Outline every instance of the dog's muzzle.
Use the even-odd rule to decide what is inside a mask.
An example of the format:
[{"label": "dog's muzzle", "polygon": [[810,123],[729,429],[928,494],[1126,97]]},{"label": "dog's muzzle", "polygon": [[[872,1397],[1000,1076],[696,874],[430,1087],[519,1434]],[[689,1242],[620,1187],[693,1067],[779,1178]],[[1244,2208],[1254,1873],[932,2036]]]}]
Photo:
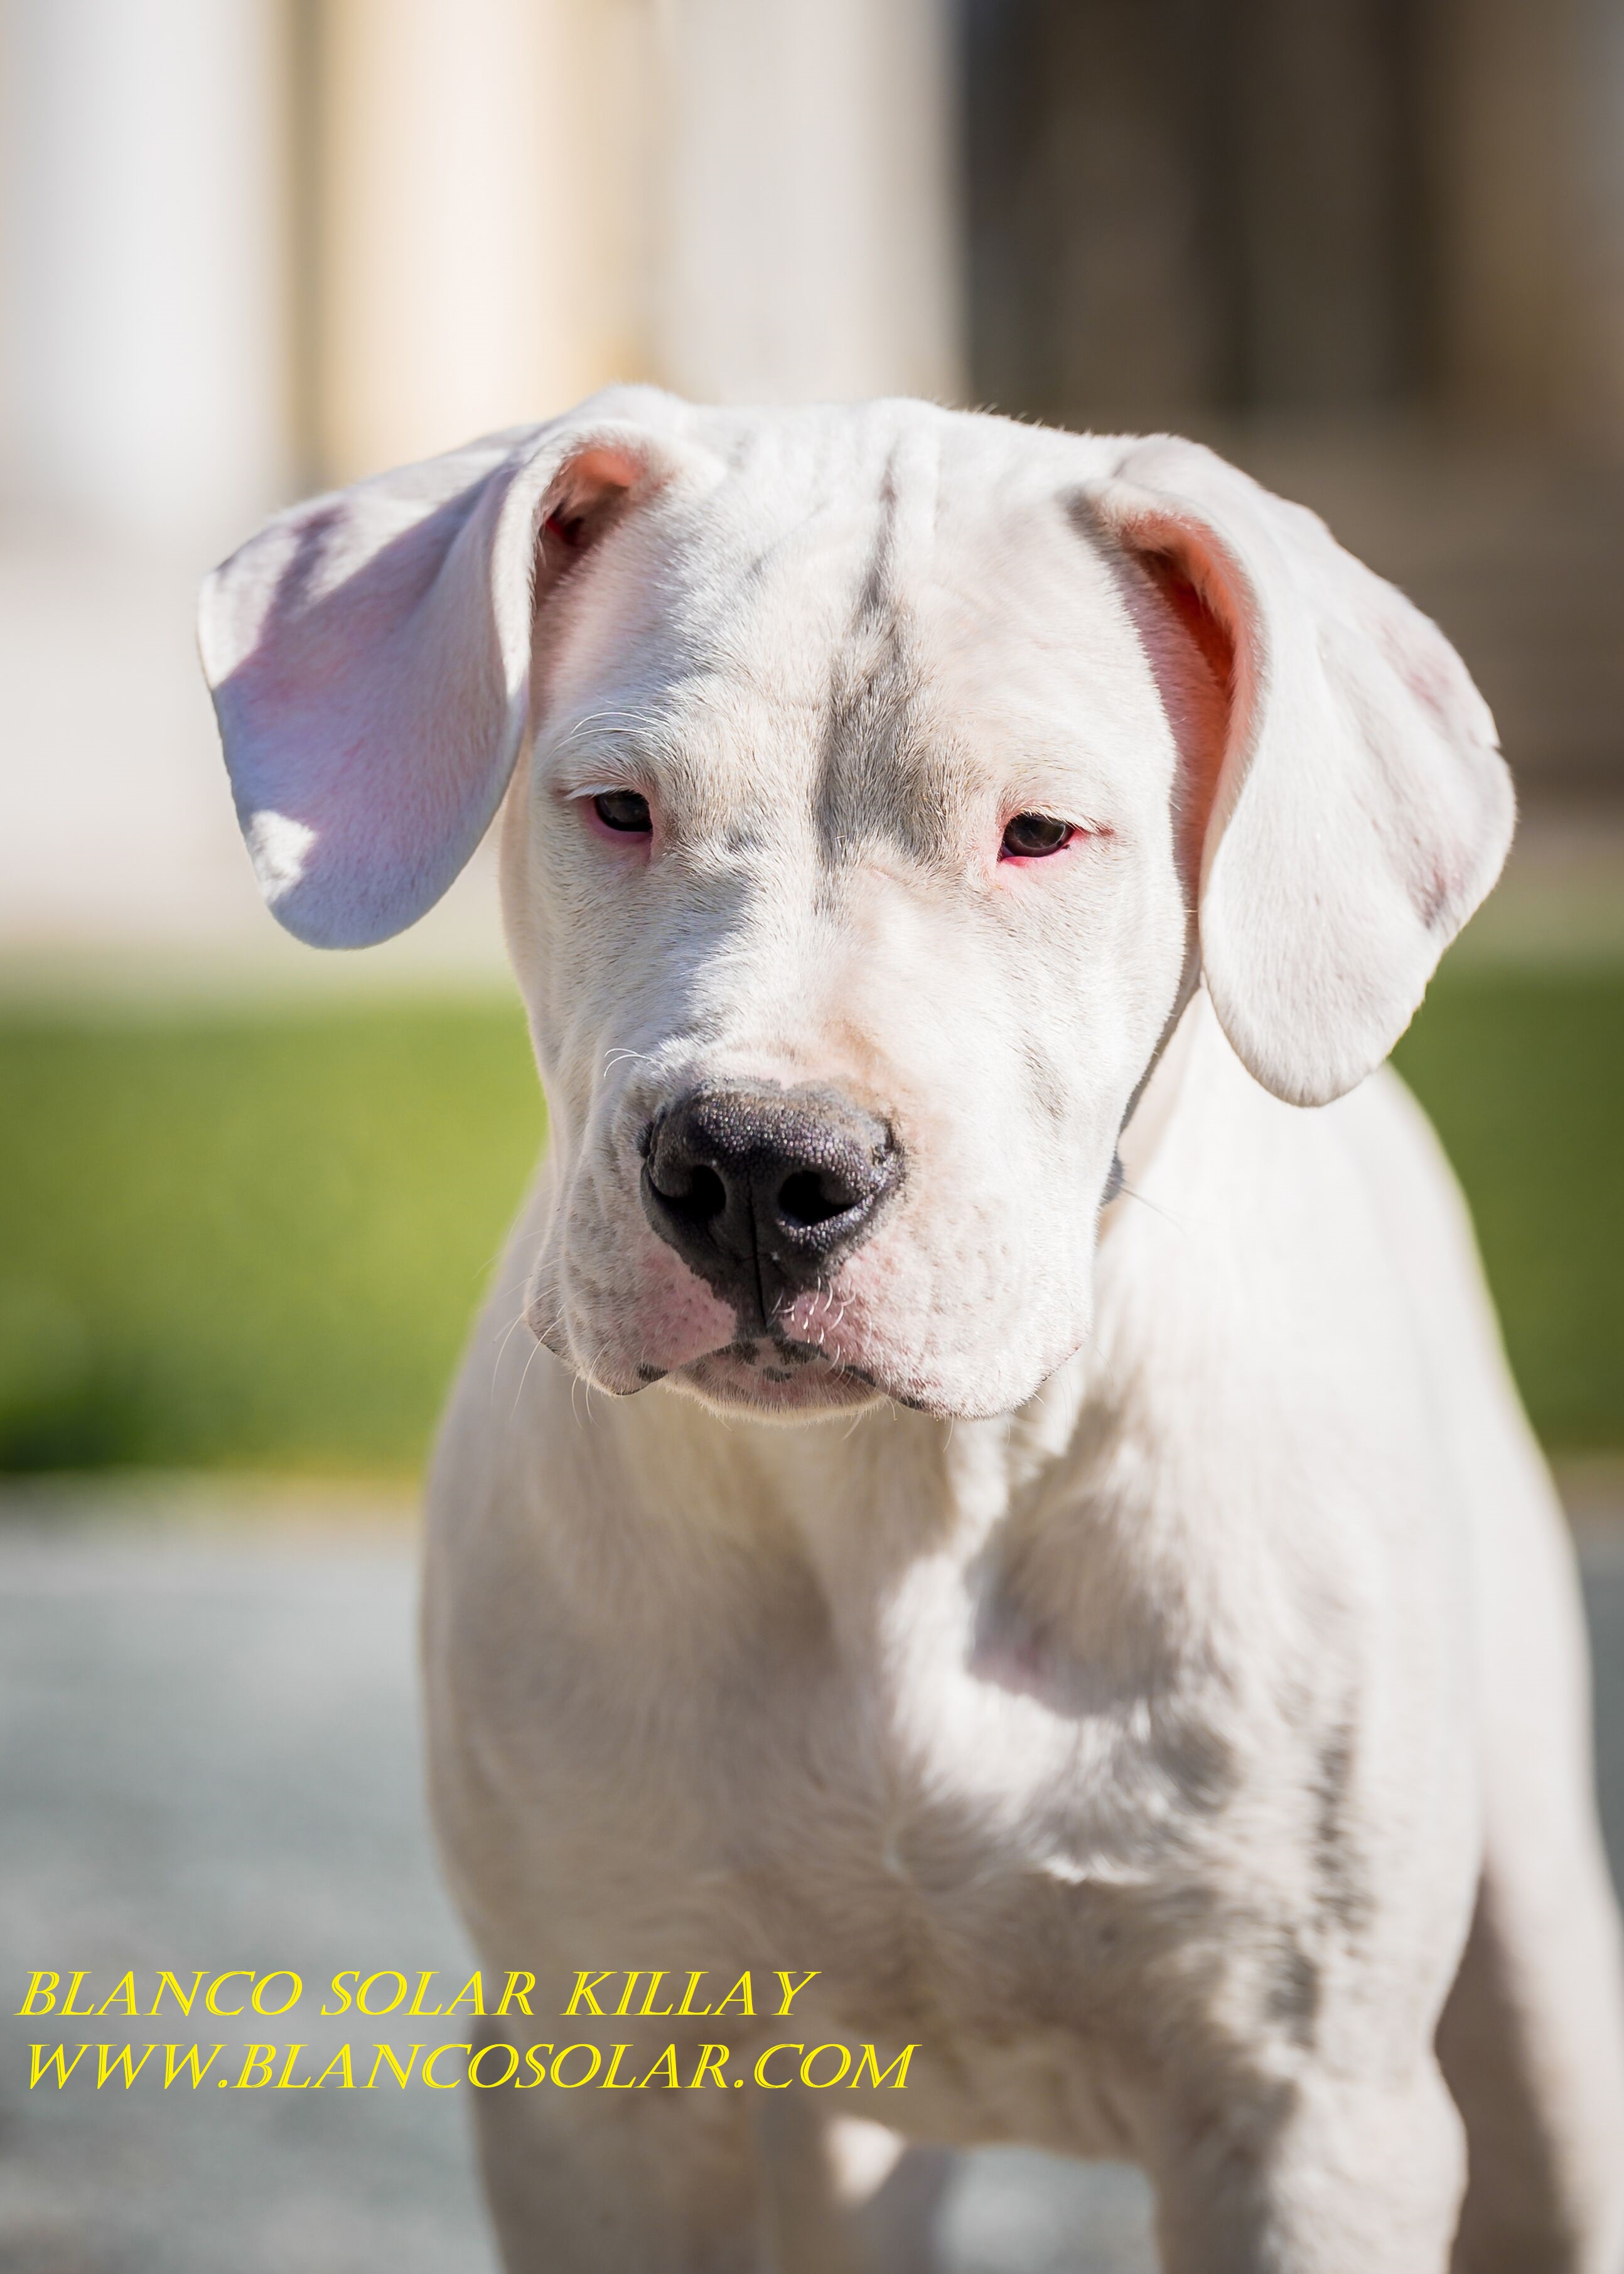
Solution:
[{"label": "dog's muzzle", "polygon": [[837,1267],[868,1234],[901,1180],[901,1156],[889,1127],[834,1094],[750,1087],[699,1088],[658,1110],[640,1139],[643,1204],[652,1228],[739,1315],[741,1336],[765,1333],[776,1314],[798,1295],[828,1280]]}]

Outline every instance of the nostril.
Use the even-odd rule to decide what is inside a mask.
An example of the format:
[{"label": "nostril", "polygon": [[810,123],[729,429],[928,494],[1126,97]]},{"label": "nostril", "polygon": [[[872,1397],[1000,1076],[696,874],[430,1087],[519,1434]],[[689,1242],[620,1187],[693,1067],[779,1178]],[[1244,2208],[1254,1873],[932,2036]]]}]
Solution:
[{"label": "nostril", "polygon": [[695,1222],[706,1222],[721,1214],[726,1207],[727,1191],[720,1176],[709,1168],[700,1167],[695,1169],[688,1191],[678,1203],[684,1212]]},{"label": "nostril", "polygon": [[684,1164],[668,1182],[670,1171],[660,1163],[658,1172],[650,1168],[650,1181],[671,1212],[696,1225],[707,1224],[724,1212],[728,1196],[722,1178],[713,1170],[702,1164]]},{"label": "nostril", "polygon": [[790,1175],[780,1186],[777,1200],[777,1211],[781,1220],[793,1228],[810,1228],[846,1212],[856,1204],[856,1197],[842,1186],[838,1186],[822,1171],[804,1171]]}]

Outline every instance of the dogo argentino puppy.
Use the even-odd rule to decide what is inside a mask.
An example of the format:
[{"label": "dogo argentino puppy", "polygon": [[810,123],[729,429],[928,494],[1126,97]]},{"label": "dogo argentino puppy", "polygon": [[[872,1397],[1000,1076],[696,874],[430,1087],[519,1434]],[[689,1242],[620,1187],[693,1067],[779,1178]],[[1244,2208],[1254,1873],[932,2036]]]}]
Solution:
[{"label": "dogo argentino puppy", "polygon": [[[430,1781],[450,1879],[484,1961],[567,1984],[578,1968],[667,1970],[598,2032],[650,2061],[674,2041],[686,2089],[477,2091],[482,2159],[506,2264],[517,2274],[721,2274],[861,2263],[864,2191],[890,2268],[922,2263],[928,2175],[955,2146],[1000,2140],[1142,2165],[1175,2274],[1618,2274],[1624,2264],[1624,2061],[1619,1931],[1592,1810],[1584,1653],[1565,1529],[1507,1374],[1461,1204],[1426,1126],[1381,1062],[1505,855],[1514,803],[1487,710],[1440,632],[1301,510],[1184,440],[1079,436],[906,402],[801,410],[707,410],[635,388],[284,513],[209,580],[201,636],[244,831],[275,915],[311,944],[363,946],[410,925],[447,888],[501,805],[502,905],[552,1120],[549,1152],[464,1366],[434,1464],[424,1601]],[[775,2042],[909,2058],[902,2090],[725,2089]],[[674,1984],[816,1969],[787,2019],[676,2007]]]}]

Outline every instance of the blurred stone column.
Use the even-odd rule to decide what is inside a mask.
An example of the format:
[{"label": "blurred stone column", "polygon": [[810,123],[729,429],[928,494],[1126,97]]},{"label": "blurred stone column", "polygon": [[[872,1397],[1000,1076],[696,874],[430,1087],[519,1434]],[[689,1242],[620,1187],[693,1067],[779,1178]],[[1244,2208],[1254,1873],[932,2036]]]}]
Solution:
[{"label": "blurred stone column", "polygon": [[1230,11],[1197,0],[961,0],[973,387],[978,397],[1007,412],[1101,429],[1186,425],[1236,392],[1240,351],[1229,120]]},{"label": "blurred stone column", "polygon": [[1411,0],[1245,0],[1235,11],[1225,162],[1220,169],[1234,208],[1237,339],[1231,382],[1236,401],[1271,410],[1336,413],[1402,401],[1419,379],[1416,331],[1425,271],[1413,137]]},{"label": "blurred stone column", "polygon": [[947,0],[665,0],[660,11],[659,146],[654,193],[653,350],[658,374],[678,390],[705,399],[781,401],[908,392],[953,398],[963,385]]},{"label": "blurred stone column", "polygon": [[975,389],[1005,407],[1072,423],[1138,427],[1200,423],[1219,410],[1336,415],[1398,400],[1416,380],[1417,260],[1410,59],[1415,0],[963,0]]},{"label": "blurred stone column", "polygon": [[1616,453],[1624,451],[1624,0],[1588,0],[1584,34],[1585,64],[1582,94],[1582,132],[1590,156],[1580,212],[1594,289],[1590,335],[1590,376],[1584,386],[1580,406],[1581,419]]},{"label": "blurred stone column", "polygon": [[6,487],[15,495],[124,530],[202,548],[234,533],[282,493],[289,468],[288,373],[282,212],[281,57],[277,0],[9,0],[0,19],[0,79],[4,87]]},{"label": "blurred stone column", "polygon": [[320,471],[335,480],[447,448],[478,433],[554,413],[609,379],[644,375],[641,230],[650,0],[309,0],[303,9],[301,77],[309,121],[300,167],[311,281],[306,312],[306,389]]},{"label": "blurred stone column", "polygon": [[1497,423],[1571,434],[1624,449],[1624,0],[1433,0],[1429,62],[1435,200],[1440,220],[1439,357],[1446,391],[1456,404]]}]

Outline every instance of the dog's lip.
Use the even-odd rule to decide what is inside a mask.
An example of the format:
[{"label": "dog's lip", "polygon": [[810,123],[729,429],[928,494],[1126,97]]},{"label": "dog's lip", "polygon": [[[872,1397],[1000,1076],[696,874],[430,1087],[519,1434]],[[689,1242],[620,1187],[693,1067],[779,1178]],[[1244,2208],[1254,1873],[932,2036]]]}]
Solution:
[{"label": "dog's lip", "polygon": [[774,1335],[733,1340],[698,1354],[670,1371],[691,1380],[697,1388],[711,1389],[716,1374],[752,1394],[739,1397],[740,1405],[790,1406],[801,1402],[793,1394],[799,1384],[815,1394],[808,1403],[816,1404],[817,1390],[859,1392],[879,1397],[891,1393],[863,1368],[838,1360],[812,1344]]},{"label": "dog's lip", "polygon": [[691,1365],[725,1359],[757,1372],[764,1379],[786,1383],[804,1375],[809,1367],[811,1379],[819,1374],[853,1381],[872,1388],[879,1387],[864,1369],[829,1354],[814,1344],[773,1333],[741,1337],[700,1355]]}]

